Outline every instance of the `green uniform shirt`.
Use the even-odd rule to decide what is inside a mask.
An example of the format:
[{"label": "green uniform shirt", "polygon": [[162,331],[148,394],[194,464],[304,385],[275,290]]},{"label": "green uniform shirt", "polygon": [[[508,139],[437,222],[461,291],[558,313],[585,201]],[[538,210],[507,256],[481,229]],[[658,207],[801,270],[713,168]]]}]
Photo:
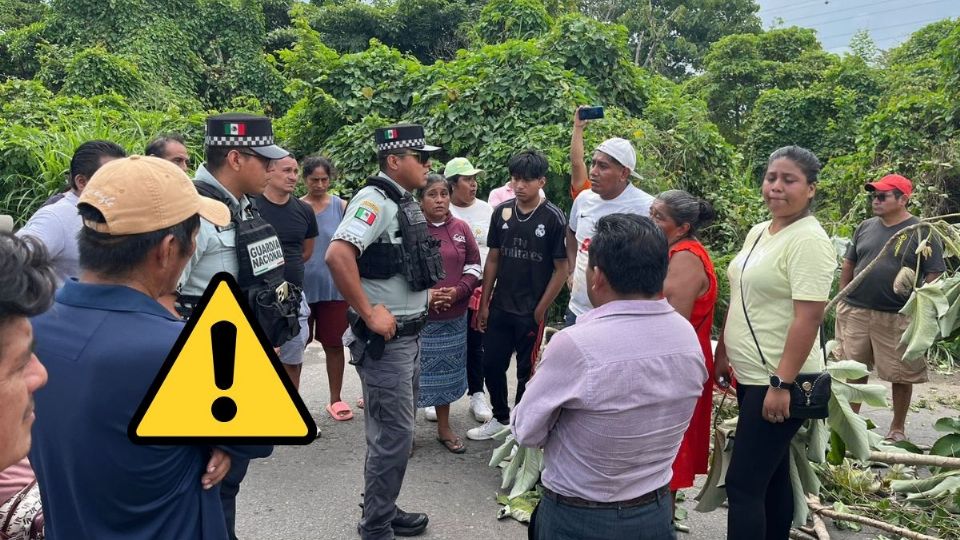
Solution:
[{"label": "green uniform shirt", "polygon": [[[227,272],[236,277],[239,271],[236,247],[236,231],[233,222],[224,227],[218,227],[202,218],[196,241],[196,251],[188,262],[179,280],[181,294],[189,296],[201,296],[214,275],[219,272]],[[196,180],[213,185],[228,197],[231,213],[238,211],[247,219],[250,200],[245,196],[238,200],[201,165],[196,172]]]},{"label": "green uniform shirt", "polygon": [[[333,235],[332,240],[343,240],[357,247],[361,254],[371,245],[379,241],[399,244],[403,242],[399,235],[398,206],[379,188],[368,186],[361,189],[350,201],[344,214],[343,220]],[[395,316],[417,315],[427,310],[428,290],[413,291],[402,274],[397,274],[387,279],[373,279],[361,278],[361,283],[371,305],[382,304]],[[380,176],[397,185],[402,191],[406,191],[398,184],[381,172]]]}]

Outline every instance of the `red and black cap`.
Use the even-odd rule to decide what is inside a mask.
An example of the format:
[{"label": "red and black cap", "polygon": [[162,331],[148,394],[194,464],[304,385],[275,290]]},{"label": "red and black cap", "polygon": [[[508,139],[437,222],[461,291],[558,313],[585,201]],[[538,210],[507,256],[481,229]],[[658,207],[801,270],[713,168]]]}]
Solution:
[{"label": "red and black cap", "polygon": [[267,117],[242,113],[229,113],[207,117],[206,122],[205,147],[245,147],[268,159],[281,159],[288,156],[289,152],[274,144],[274,140],[271,120]]},{"label": "red and black cap", "polygon": [[423,126],[416,124],[402,124],[400,125],[394,125],[376,129],[374,136],[376,146],[378,154],[390,152],[395,150],[410,149],[422,152],[436,152],[441,148],[426,144]]}]

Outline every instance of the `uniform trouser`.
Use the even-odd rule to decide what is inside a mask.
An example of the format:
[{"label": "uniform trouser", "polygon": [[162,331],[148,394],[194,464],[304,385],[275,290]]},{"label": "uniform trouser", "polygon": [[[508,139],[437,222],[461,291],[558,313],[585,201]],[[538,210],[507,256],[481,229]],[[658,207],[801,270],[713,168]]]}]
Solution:
[{"label": "uniform trouser", "polygon": [[483,333],[475,329],[470,325],[475,315],[475,311],[469,309],[468,314],[467,347],[467,365],[468,395],[472,395],[476,393],[482,393],[484,388],[483,384],[484,380],[483,371]]},{"label": "uniform trouser", "polygon": [[231,468],[221,482],[220,493],[221,502],[226,523],[228,533],[230,540],[238,540],[235,533],[236,513],[236,498],[240,489],[240,485],[247,472],[250,460],[233,455],[231,455]]},{"label": "uniform trouser", "polygon": [[519,403],[525,390],[526,383],[530,376],[534,357],[544,325],[536,323],[533,314],[525,315],[517,315],[496,309],[490,312],[483,341],[484,353],[484,377],[489,393],[494,417],[502,424],[509,424],[510,409],[508,402],[508,387],[506,374],[513,352],[516,351],[517,365],[517,388],[514,403]]},{"label": "uniform trouser", "polygon": [[362,359],[357,368],[361,383],[364,400],[365,431],[367,446],[364,470],[364,509],[360,524],[361,539],[367,540],[394,539],[391,523],[396,514],[396,502],[401,488],[414,438],[415,413],[420,374],[420,339],[418,335],[398,337],[386,342],[382,358],[375,360],[364,356],[364,342],[353,339],[349,346],[353,360]]}]

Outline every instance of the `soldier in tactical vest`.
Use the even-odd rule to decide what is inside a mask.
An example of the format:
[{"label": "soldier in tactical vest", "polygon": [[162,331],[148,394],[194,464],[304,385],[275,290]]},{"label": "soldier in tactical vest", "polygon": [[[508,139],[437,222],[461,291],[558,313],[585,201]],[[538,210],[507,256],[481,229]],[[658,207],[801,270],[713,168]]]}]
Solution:
[{"label": "soldier in tactical vest", "polygon": [[[197,168],[194,184],[200,194],[220,201],[227,205],[231,213],[231,222],[222,228],[203,219],[196,240],[196,250],[181,276],[176,308],[181,315],[188,317],[214,275],[220,272],[228,272],[236,278],[261,326],[275,347],[292,338],[299,330],[297,312],[300,300],[294,290],[291,294],[283,279],[284,261],[282,247],[274,229],[260,216],[248,195],[262,194],[267,184],[267,171],[273,161],[288,156],[288,152],[273,144],[272,123],[267,117],[233,113],[207,117],[205,143],[205,162]],[[236,458],[229,472],[222,482],[220,494],[230,538],[235,540],[236,497],[250,461]],[[278,296],[278,288],[284,293],[284,299]]]},{"label": "soldier in tactical vest", "polygon": [[343,338],[362,382],[367,450],[364,474],[365,478],[364,507],[358,530],[364,540],[377,540],[421,534],[427,527],[427,514],[402,512],[396,505],[413,442],[415,409],[420,367],[420,332],[427,319],[428,289],[444,276],[437,242],[427,231],[426,221],[411,192],[425,185],[432,153],[440,149],[426,144],[422,125],[397,125],[375,130],[375,137],[380,169],[349,203],[342,222],[334,234],[325,258],[337,287],[350,306],[348,313],[350,327]]}]

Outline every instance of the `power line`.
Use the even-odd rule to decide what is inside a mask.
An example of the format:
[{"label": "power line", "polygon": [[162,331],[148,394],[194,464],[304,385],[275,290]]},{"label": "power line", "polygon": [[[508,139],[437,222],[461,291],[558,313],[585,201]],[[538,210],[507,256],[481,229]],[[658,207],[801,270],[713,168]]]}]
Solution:
[{"label": "power line", "polygon": [[[858,10],[869,7],[871,8],[894,2],[898,2],[902,4],[904,0],[883,0],[878,2],[870,2],[833,11],[818,13],[804,16],[797,18],[792,18],[790,22],[793,23],[825,16],[831,16],[846,12]],[[935,0],[924,3],[907,5],[901,5],[898,7],[880,11],[868,11],[868,15],[874,15],[911,8],[924,5],[937,3],[950,0]],[[819,24],[829,24],[843,19],[838,18],[833,21],[829,21]]]},{"label": "power line", "polygon": [[[810,1],[804,2],[787,7],[782,10],[782,13],[790,12],[795,10],[800,9],[813,4],[821,4],[828,5],[830,0],[812,0]],[[778,8],[766,8],[758,11],[758,15],[770,9],[780,9]]]},{"label": "power line", "polygon": [[[865,14],[872,17],[874,16],[892,12],[901,11],[928,5],[941,3],[945,1],[952,1],[950,0],[933,0],[925,2],[918,3],[877,11],[870,11]],[[816,23],[822,25],[827,25],[844,20],[844,18],[838,18],[833,20]],[[873,4],[875,6],[894,1],[904,1],[902,0],[884,0],[886,1],[877,2]],[[795,23],[806,18],[792,19],[790,23]],[[853,8],[849,8],[842,11],[848,11]],[[814,16],[809,16],[805,18],[816,17]],[[859,6],[862,7],[867,4]],[[839,13],[835,12],[831,14]]]},{"label": "power line", "polygon": [[[939,18],[922,20],[920,21],[914,21],[885,26],[883,27],[869,28],[865,29],[867,32],[872,34],[878,31],[903,27],[913,25],[924,25],[942,20],[943,20],[943,17]],[[847,36],[852,36],[861,29],[856,30],[858,31],[850,32],[845,32],[831,35],[820,38],[821,41]]]}]

